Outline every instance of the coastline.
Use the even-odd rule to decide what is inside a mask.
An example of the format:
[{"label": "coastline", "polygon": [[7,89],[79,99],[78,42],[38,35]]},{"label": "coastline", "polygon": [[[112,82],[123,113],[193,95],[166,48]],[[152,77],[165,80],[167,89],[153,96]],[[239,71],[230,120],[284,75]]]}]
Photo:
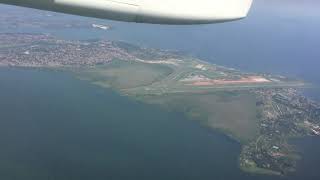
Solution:
[{"label": "coastline", "polygon": [[[240,157],[240,166],[249,167],[248,171],[262,172],[263,169],[286,174],[294,169],[297,161],[291,156],[292,150],[287,143],[286,137],[294,135],[309,136],[318,131],[316,117],[320,115],[317,103],[311,101],[300,94],[296,89],[308,85],[302,81],[274,75],[243,72],[235,69],[209,63],[198,59],[175,54],[169,51],[143,48],[122,42],[114,42],[105,40],[85,41],[71,41],[61,40],[48,36],[30,34],[15,36],[11,34],[2,34],[1,38],[13,45],[8,48],[2,48],[3,57],[2,64],[6,64],[10,67],[37,68],[68,72],[80,79],[105,88],[110,88],[120,94],[140,101],[144,103],[163,106],[172,111],[180,112],[208,127],[216,131],[220,131],[240,143],[243,147]],[[22,43],[42,44],[41,49],[25,46],[16,46]],[[257,146],[255,142],[259,136],[263,137]],[[47,54],[51,51],[56,52],[58,57]],[[310,118],[310,122],[305,120]],[[89,52],[90,58],[87,58]]]}]

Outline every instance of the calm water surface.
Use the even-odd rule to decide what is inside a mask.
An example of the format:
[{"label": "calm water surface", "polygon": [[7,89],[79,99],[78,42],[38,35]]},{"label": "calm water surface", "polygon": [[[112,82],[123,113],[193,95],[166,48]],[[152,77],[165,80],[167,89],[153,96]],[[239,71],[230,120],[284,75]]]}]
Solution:
[{"label": "calm water surface", "polygon": [[[237,161],[240,150],[239,144],[220,134],[215,133],[201,127],[198,123],[187,119],[180,114],[170,113],[161,110],[157,107],[138,103],[121,96],[109,90],[99,88],[82,81],[75,79],[68,73],[33,70],[0,68],[0,75],[0,179],[13,180],[41,180],[46,179],[69,180],[88,180],[113,179],[117,180],[136,179],[182,180],[195,179],[210,180],[214,179],[247,180],[259,179],[264,180],[275,179],[275,177],[249,175],[240,171],[237,166]],[[297,175],[313,179],[319,175],[315,168],[318,161],[308,155],[302,164],[301,173]],[[312,154],[320,150],[320,141],[316,147],[313,141]],[[311,142],[303,140],[303,147],[309,147]],[[306,176],[306,172],[312,172],[314,176]]]},{"label": "calm water surface", "polygon": [[234,179],[239,176],[248,177],[237,169],[237,158],[240,146],[222,135],[212,133],[200,127],[194,122],[188,120],[182,115],[164,112],[155,107],[145,105],[131,101],[110,91],[92,86],[82,81],[76,80],[69,75],[61,72],[53,72],[33,70],[9,69],[0,69],[0,173],[0,179],[13,180],[17,179],[30,180],[56,179],[61,180],[67,179],[86,180],[114,179],[118,180],[131,179],[198,179],[223,179],[227,177]]}]

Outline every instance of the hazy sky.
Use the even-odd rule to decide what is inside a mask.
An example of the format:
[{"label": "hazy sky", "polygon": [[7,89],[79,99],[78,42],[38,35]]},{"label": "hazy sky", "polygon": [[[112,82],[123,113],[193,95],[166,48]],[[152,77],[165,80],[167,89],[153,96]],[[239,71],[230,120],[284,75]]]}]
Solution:
[{"label": "hazy sky", "polygon": [[276,12],[280,13],[280,11],[283,15],[296,16],[315,16],[320,17],[320,13],[319,9],[320,5],[320,1],[318,0],[254,0],[254,4],[253,8],[255,8],[261,11],[272,12]]}]

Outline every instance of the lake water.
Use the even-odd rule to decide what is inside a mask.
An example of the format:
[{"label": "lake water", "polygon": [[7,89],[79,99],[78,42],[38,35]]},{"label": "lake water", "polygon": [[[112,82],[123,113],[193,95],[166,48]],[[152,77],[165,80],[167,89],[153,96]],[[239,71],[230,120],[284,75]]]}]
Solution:
[{"label": "lake water", "polygon": [[[113,92],[90,85],[86,82],[77,80],[65,73],[33,70],[11,69],[0,69],[0,145],[0,179],[9,180],[13,179],[34,180],[53,179],[62,180],[66,179],[87,180],[114,179],[118,180],[131,179],[207,179],[228,177],[233,178],[243,174],[237,168],[237,160],[239,145],[224,136],[210,132],[179,114],[169,113],[162,111],[155,107],[145,105],[132,101]],[[228,174],[232,170],[236,174]]]},{"label": "lake water", "polygon": [[[197,122],[186,119],[182,114],[171,113],[164,111],[157,107],[138,103],[109,90],[103,89],[92,85],[87,82],[78,80],[68,73],[36,70],[0,68],[0,145],[0,179],[13,180],[41,180],[45,179],[70,180],[97,180],[104,179],[125,180],[137,179],[182,180],[195,179],[210,180],[214,179],[245,180],[262,179],[260,180],[277,179],[273,177],[248,175],[240,171],[237,165],[240,148],[239,144],[223,135],[211,131],[200,126]],[[319,174],[316,169],[318,161],[307,155],[297,179],[302,177],[316,180]],[[317,146],[312,142],[313,154],[320,151],[320,142]],[[303,141],[304,147],[310,147],[311,141]],[[317,176],[307,176],[309,171]]]}]

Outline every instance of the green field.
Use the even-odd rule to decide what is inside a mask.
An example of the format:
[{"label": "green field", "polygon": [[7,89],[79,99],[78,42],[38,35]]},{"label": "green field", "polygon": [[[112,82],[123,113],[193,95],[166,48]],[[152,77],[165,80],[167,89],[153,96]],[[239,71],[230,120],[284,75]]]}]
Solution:
[{"label": "green field", "polygon": [[[166,60],[160,59],[141,59],[127,61],[123,60],[115,60],[103,65],[97,65],[93,67],[88,67],[76,70],[78,77],[91,82],[102,87],[111,88],[120,93],[140,102],[154,105],[165,108],[169,111],[179,112],[185,115],[192,120],[198,121],[205,127],[219,131],[227,135],[240,143],[243,147],[248,146],[260,139],[263,109],[257,105],[261,100],[256,92],[262,90],[282,88],[301,87],[305,86],[304,82],[282,78],[277,76],[248,73],[238,71],[214,65],[195,59],[175,59],[170,58]],[[258,155],[264,158],[266,153],[260,153],[255,149],[244,149],[240,158],[240,167],[247,172],[263,174],[279,174],[278,172],[261,165],[265,161],[260,161],[256,162],[251,156]],[[217,82],[239,81],[242,83],[214,83],[207,85],[197,85],[192,82],[211,82],[214,80]],[[251,81],[241,80],[251,76],[257,76],[267,81],[261,81],[255,80]],[[266,152],[270,151],[270,143],[266,142],[258,147],[263,148],[266,144]]]},{"label": "green field", "polygon": [[[216,85],[208,86],[192,86],[184,84],[181,80],[187,77],[191,74],[197,74],[214,79],[246,76],[247,74],[212,65],[201,61],[191,59],[187,59],[183,61],[179,61],[175,64],[156,63],[151,61],[147,62],[133,61],[115,60],[107,64],[85,69],[77,72],[79,77],[100,86],[114,89],[121,93],[138,99],[146,103],[159,104],[171,110],[180,111],[186,114],[191,118],[202,122],[206,126],[223,132],[242,143],[245,144],[257,138],[259,127],[259,110],[256,105],[256,95],[249,90],[253,88],[272,88],[291,85],[291,82],[275,82],[255,84]],[[206,70],[200,70],[195,66],[202,63]],[[296,82],[292,82],[293,87],[300,84]]]},{"label": "green field", "polygon": [[256,106],[256,100],[254,95],[248,92],[215,92],[217,93],[201,94],[178,94],[162,96],[147,96],[145,97],[141,96],[140,99],[145,102],[162,105],[170,110],[179,111],[186,114],[192,119],[201,121],[206,126],[222,131],[242,143],[246,143],[256,138],[258,134],[258,129],[259,119],[257,118],[258,110]]},{"label": "green field", "polygon": [[78,75],[81,79],[85,79],[90,81],[95,84],[120,90],[150,85],[151,84],[162,79],[172,73],[172,69],[166,66],[150,64],[136,62],[130,61],[122,61],[118,60],[116,61],[112,61],[111,63],[93,68],[88,69],[81,71]]}]

